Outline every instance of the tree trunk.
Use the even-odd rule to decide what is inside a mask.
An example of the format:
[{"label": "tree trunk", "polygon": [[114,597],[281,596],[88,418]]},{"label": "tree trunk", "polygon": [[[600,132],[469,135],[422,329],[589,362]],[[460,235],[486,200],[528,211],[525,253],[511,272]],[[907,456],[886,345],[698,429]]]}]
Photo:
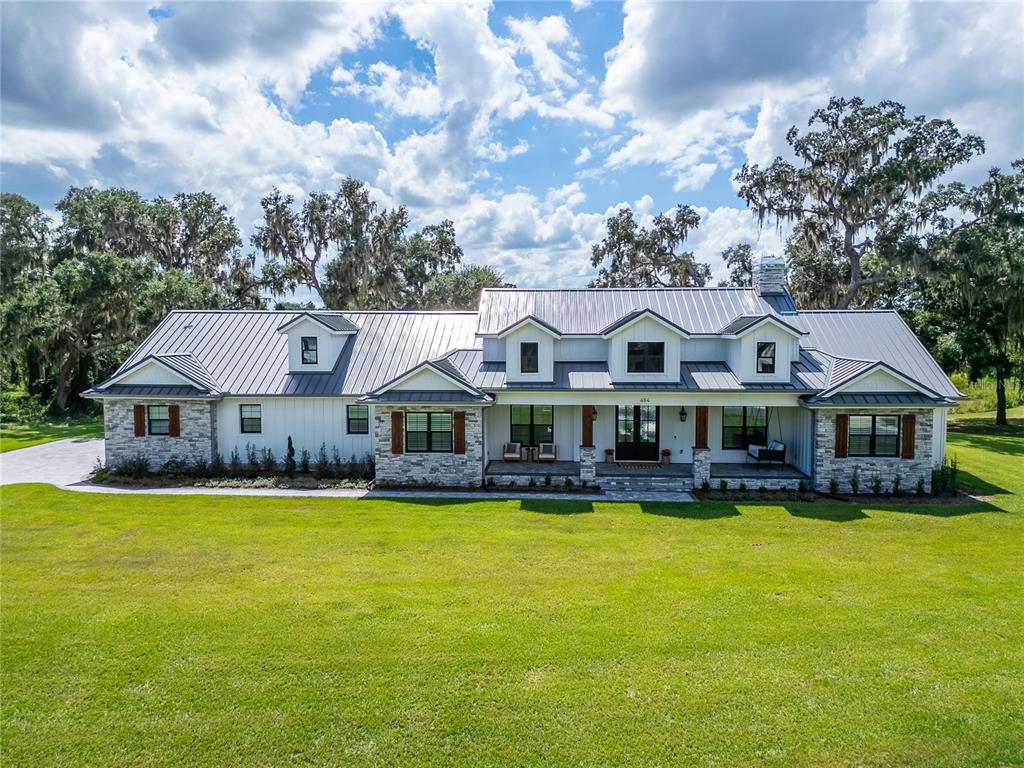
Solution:
[{"label": "tree trunk", "polygon": [[996,370],[996,424],[1004,426],[1007,425],[1006,403],[1005,376],[1002,370]]},{"label": "tree trunk", "polygon": [[73,348],[69,352],[67,357],[61,365],[58,371],[55,398],[55,404],[60,412],[66,411],[70,392],[70,385],[73,378],[73,373],[80,359],[80,353],[77,348]]}]

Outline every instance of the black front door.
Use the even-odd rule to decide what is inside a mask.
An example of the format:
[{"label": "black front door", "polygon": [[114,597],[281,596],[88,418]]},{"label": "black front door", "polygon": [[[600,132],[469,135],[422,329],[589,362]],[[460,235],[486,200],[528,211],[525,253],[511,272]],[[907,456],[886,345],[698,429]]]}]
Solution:
[{"label": "black front door", "polygon": [[625,461],[659,461],[658,406],[617,406],[616,419],[616,460]]}]

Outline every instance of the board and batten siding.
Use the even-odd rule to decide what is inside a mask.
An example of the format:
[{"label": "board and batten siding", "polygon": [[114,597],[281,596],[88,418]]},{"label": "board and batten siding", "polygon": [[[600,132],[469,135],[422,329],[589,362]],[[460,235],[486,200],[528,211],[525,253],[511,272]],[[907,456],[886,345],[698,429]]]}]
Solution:
[{"label": "board and batten siding", "polygon": [[[279,460],[284,456],[287,446],[287,437],[291,436],[297,454],[305,447],[315,457],[322,443],[326,444],[329,456],[334,445],[345,462],[352,456],[361,459],[373,450],[373,406],[369,406],[370,434],[347,435],[346,405],[356,404],[355,398],[255,397],[229,397],[217,404],[217,428],[218,448],[226,461],[236,446],[244,459],[246,443],[252,443],[258,450],[265,447],[270,448]],[[261,406],[262,430],[259,434],[241,432],[240,408],[242,404],[257,404]]]}]

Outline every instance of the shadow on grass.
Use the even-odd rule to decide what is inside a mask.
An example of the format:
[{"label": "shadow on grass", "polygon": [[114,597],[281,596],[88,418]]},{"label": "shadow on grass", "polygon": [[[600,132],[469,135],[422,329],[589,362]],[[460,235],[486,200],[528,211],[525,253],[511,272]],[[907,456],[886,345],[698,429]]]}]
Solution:
[{"label": "shadow on grass", "polygon": [[981,478],[969,472],[959,469],[958,476],[959,482],[973,489],[977,494],[984,495],[1011,494],[1011,491]]},{"label": "shadow on grass", "polygon": [[638,504],[642,513],[646,514],[683,519],[704,520],[710,520],[741,516],[739,509],[733,505],[710,503],[697,503],[687,502],[683,503],[661,502],[642,502]]},{"label": "shadow on grass", "polygon": [[817,504],[809,504],[801,507],[784,507],[791,516],[809,519],[825,520],[832,522],[849,522],[870,518],[863,510],[852,504],[837,504],[833,505]]},{"label": "shadow on grass", "polygon": [[534,513],[552,515],[573,515],[590,513],[594,512],[593,502],[588,500],[570,500],[522,499],[519,504],[520,510]]}]

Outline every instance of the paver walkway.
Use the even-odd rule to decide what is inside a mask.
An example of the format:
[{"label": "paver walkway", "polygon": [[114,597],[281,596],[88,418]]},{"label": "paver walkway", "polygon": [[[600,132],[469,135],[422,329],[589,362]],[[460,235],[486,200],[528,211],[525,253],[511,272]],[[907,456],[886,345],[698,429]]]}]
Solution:
[{"label": "paver walkway", "polygon": [[421,491],[342,489],[213,488],[196,487],[138,488],[118,488],[90,483],[87,478],[103,456],[103,440],[99,438],[81,438],[56,441],[0,454],[0,485],[19,483],[47,483],[71,491],[112,494],[207,495],[342,498],[471,498],[484,501],[510,499],[538,499],[572,501],[600,501],[633,502],[655,501],[684,503],[695,501],[691,494],[683,492],[606,492],[598,494],[520,493],[497,490],[485,492],[471,491]]}]

